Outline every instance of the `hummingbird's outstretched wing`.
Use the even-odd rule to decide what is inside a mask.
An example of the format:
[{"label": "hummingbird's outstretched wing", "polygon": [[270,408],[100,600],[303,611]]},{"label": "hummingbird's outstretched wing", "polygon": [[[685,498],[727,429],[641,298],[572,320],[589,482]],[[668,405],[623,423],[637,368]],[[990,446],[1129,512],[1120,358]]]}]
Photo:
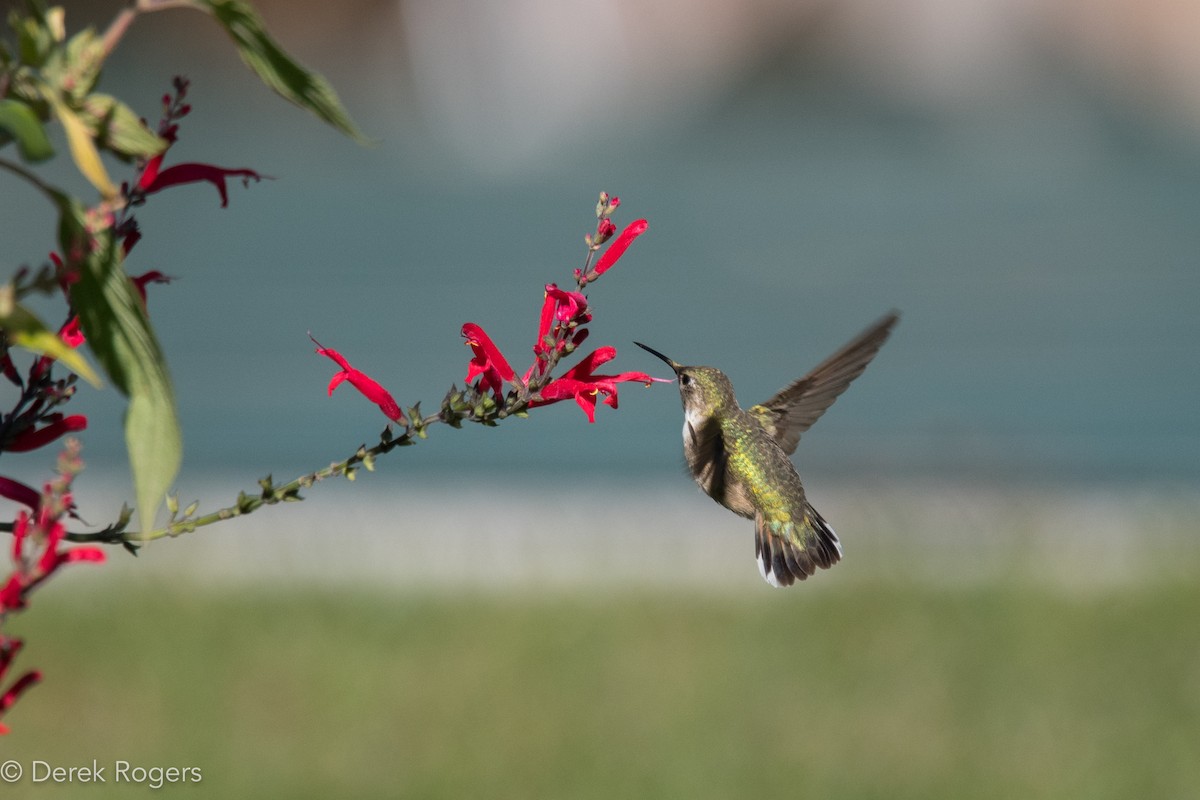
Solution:
[{"label": "hummingbird's outstretched wing", "polygon": [[862,373],[886,340],[899,317],[898,313],[892,312],[882,318],[806,375],[787,386],[763,404],[753,406],[748,410],[775,438],[782,450],[789,455],[795,451],[801,435],[827,410],[852,381]]}]

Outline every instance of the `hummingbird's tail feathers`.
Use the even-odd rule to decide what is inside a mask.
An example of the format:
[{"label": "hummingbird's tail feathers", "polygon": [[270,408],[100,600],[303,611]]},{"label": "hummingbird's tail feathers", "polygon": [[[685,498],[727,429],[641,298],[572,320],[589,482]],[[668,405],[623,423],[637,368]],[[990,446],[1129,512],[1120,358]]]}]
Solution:
[{"label": "hummingbird's tail feathers", "polygon": [[[821,551],[823,558],[818,561],[818,565],[826,569],[837,563],[843,557],[843,551],[839,539],[834,531],[812,505],[805,501],[805,516],[806,526],[816,533],[816,547]],[[814,546],[810,542],[810,547]]]},{"label": "hummingbird's tail feathers", "polygon": [[802,581],[816,572],[817,568],[826,569],[838,562],[842,555],[840,543],[834,531],[811,505],[806,502],[803,522],[798,525],[794,523],[777,524],[766,520],[760,511],[756,516],[755,552],[760,574],[771,585],[778,588],[790,586],[797,580]]}]

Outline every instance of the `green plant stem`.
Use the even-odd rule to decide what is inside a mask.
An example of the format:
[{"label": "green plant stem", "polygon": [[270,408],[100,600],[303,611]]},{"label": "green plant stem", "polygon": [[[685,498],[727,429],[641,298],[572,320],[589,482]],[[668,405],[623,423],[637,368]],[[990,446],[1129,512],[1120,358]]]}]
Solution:
[{"label": "green plant stem", "polygon": [[[426,426],[443,421],[437,414],[420,419],[416,424],[409,422],[401,434],[391,438],[389,428],[377,444],[369,448],[363,445],[351,456],[319,470],[304,474],[283,485],[274,485],[269,476],[259,481],[261,490],[251,495],[241,491],[233,504],[202,515],[173,520],[164,527],[146,531],[124,530],[117,524],[95,532],[68,532],[64,538],[73,542],[105,543],[137,545],[164,538],[175,537],[215,523],[252,513],[264,506],[303,500],[300,491],[331,477],[346,476],[352,479],[360,464],[373,471],[373,460],[397,447],[413,444]],[[0,531],[8,527],[0,523]]]},{"label": "green plant stem", "polygon": [[139,13],[139,9],[135,7],[127,7],[119,12],[106,29],[103,38],[103,50],[105,59],[113,52]]}]

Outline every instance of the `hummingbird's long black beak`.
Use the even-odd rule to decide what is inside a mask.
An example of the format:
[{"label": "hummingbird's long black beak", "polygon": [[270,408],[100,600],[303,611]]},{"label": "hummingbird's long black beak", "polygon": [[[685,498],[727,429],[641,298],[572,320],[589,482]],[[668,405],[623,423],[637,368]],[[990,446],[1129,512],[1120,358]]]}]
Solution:
[{"label": "hummingbird's long black beak", "polygon": [[677,374],[682,365],[676,362],[654,349],[635,341],[634,344],[662,360],[672,368]]}]

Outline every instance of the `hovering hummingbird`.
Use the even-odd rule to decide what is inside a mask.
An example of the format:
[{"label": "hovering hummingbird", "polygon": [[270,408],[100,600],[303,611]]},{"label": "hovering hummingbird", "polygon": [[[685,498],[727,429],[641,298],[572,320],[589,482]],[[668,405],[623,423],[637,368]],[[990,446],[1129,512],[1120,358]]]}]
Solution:
[{"label": "hovering hummingbird", "polygon": [[634,343],[667,363],[676,372],[684,412],[683,439],[686,462],[695,481],[709,496],[738,515],[756,520],[755,554],[761,575],[771,586],[786,587],[838,562],[843,554],[837,536],[808,500],[790,456],[795,450],[802,433],[812,426],[854,379],[862,373],[884,343],[898,319],[897,312],[887,314],[805,376],[790,384],[764,403],[743,410],[737,402],[731,382],[721,370],[706,366],[685,366],[640,343]]}]

